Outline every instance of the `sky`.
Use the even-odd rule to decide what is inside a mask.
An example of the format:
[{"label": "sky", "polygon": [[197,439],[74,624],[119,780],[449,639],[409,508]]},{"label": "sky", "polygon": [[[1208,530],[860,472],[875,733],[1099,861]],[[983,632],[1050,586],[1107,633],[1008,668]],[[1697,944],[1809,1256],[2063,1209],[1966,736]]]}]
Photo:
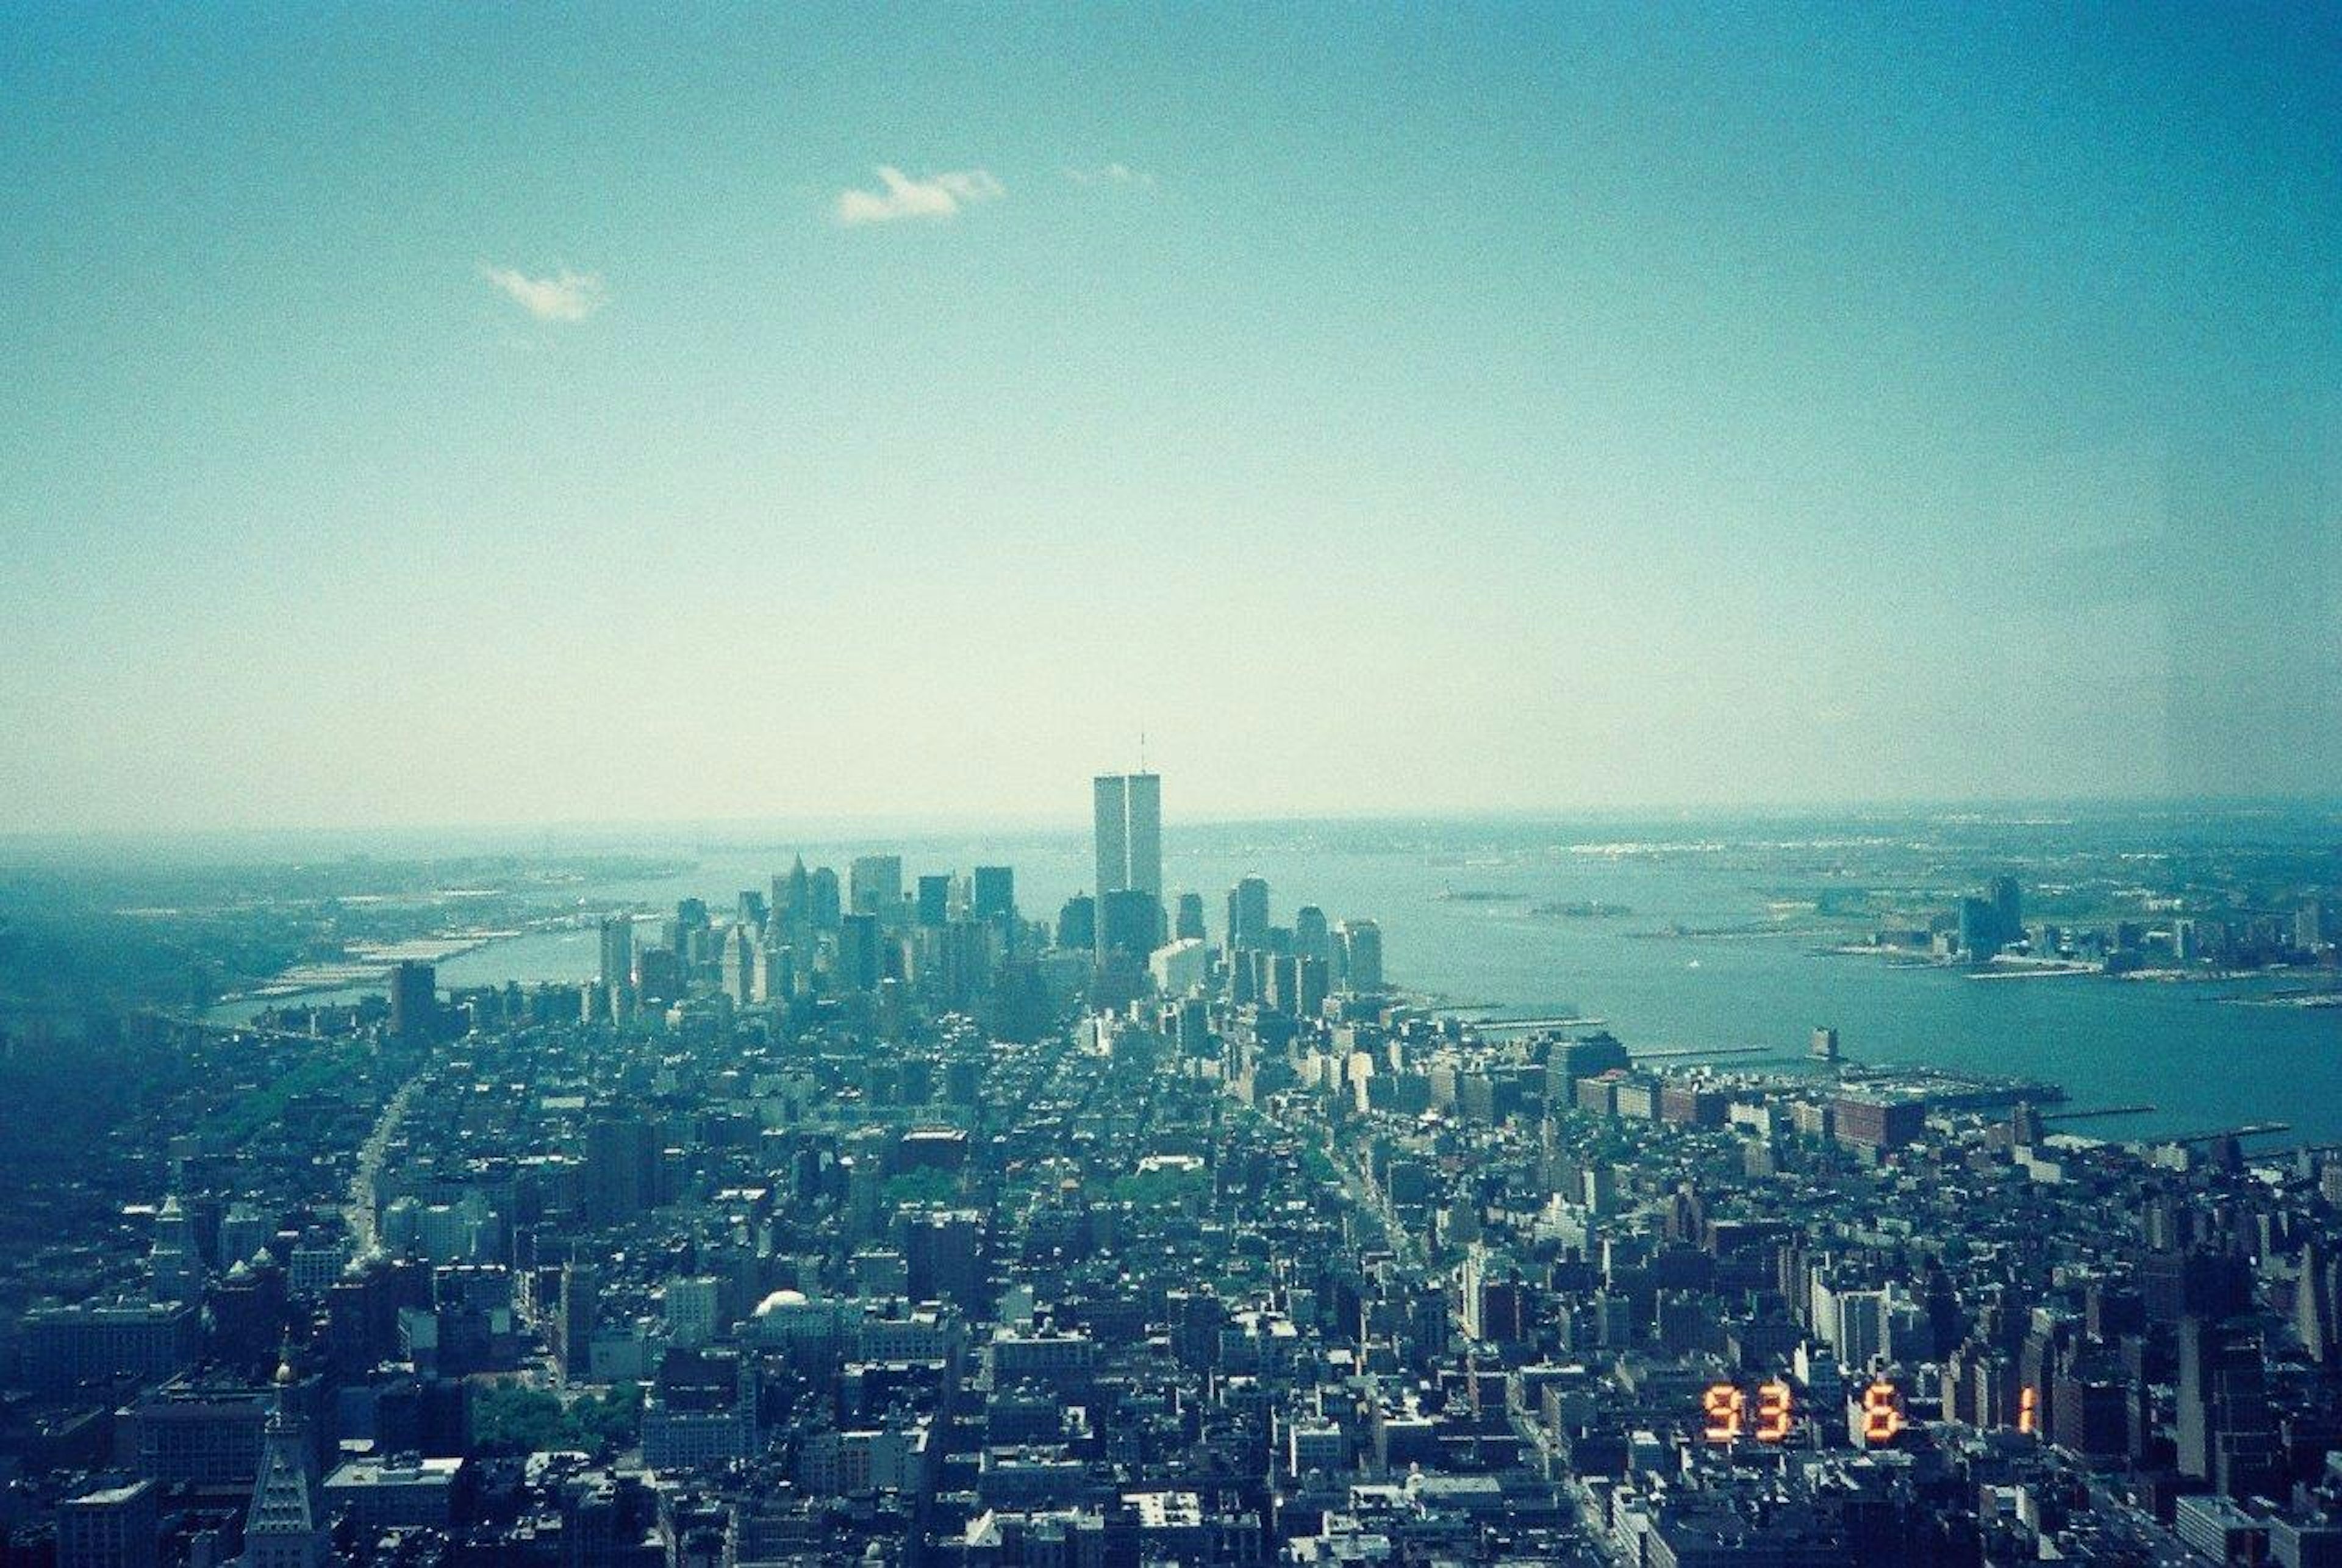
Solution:
[{"label": "sky", "polygon": [[147,830],[877,816],[1076,818],[1095,771],[1159,767],[1169,816],[1566,810],[1918,800],[2333,793],[2342,753],[2342,10],[2304,5],[819,6],[81,5],[4,4],[0,33],[0,831]]}]

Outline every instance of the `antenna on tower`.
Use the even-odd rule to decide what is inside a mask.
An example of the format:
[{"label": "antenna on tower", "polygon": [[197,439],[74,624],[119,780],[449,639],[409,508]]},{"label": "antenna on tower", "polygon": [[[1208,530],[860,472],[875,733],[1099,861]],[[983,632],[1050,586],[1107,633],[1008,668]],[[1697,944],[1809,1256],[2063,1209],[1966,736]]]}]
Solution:
[{"label": "antenna on tower", "polygon": [[1143,774],[1146,771],[1146,733],[1142,727],[1138,734],[1138,772]]}]

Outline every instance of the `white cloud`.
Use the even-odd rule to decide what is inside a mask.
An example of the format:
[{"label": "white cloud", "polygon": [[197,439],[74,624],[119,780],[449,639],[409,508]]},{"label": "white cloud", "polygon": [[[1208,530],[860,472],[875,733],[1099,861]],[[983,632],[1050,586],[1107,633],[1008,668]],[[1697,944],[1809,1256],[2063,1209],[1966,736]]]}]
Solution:
[{"label": "white cloud", "polygon": [[565,268],[553,276],[533,278],[516,269],[495,267],[484,262],[479,265],[480,275],[540,321],[576,322],[595,313],[604,304],[605,293],[599,275],[575,273]]},{"label": "white cloud", "polygon": [[897,167],[884,165],[876,170],[881,188],[876,191],[848,188],[836,197],[836,218],[842,225],[856,225],[912,218],[947,219],[956,215],[963,207],[995,199],[1006,194],[1006,186],[986,170],[944,172],[919,180],[907,176]]},{"label": "white cloud", "polygon": [[1152,189],[1156,183],[1154,175],[1120,162],[1113,162],[1096,168],[1066,168],[1066,176],[1077,185],[1086,187],[1118,185]]}]

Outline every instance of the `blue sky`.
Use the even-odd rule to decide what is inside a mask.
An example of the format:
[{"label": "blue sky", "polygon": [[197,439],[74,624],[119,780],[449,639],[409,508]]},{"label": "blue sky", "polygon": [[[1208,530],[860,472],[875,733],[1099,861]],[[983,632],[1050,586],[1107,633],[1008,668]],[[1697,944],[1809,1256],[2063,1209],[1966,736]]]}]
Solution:
[{"label": "blue sky", "polygon": [[2342,20],[2302,7],[891,8],[54,7],[0,9],[0,820],[30,828],[308,825],[937,812],[1071,814],[1088,771],[1129,762],[1143,726],[1176,810],[1214,814],[2330,789],[2342,773],[2342,562],[2335,467],[2342,359]]}]

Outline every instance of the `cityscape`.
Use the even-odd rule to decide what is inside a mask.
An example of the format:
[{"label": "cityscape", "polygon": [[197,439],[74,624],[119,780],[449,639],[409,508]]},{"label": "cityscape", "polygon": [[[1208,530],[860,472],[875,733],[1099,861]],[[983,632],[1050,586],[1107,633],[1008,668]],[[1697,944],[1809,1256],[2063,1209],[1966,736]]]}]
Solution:
[{"label": "cityscape", "polygon": [[[10,1551],[55,1563],[1683,1563],[2331,1561],[2342,1534],[2342,1148],[2279,1118],[2137,1134],[2157,1106],[2087,1104],[2043,1075],[1880,1062],[1832,1022],[1758,1044],[1644,1044],[1633,1019],[1411,985],[1423,956],[1386,944],[1378,916],[1247,874],[1210,895],[1166,882],[1188,859],[1159,774],[1095,777],[1081,889],[1039,906],[1013,863],[934,868],[915,848],[786,863],[751,888],[599,909],[593,887],[695,874],[641,853],[532,865],[505,884],[387,898],[416,868],[355,858],[309,869],[177,871],[121,918],[188,964],[170,976],[115,974],[0,1035],[10,1100],[55,1128],[9,1147],[5,1407]],[[1764,898],[1771,963],[1900,982],[1856,960],[1886,954],[1966,983],[2087,974],[2127,981],[2101,1001],[2183,990],[2207,1022],[2239,1000],[2322,1033],[2342,993],[2329,816],[2288,853],[2244,846],[2147,877],[2117,848],[2111,890],[2067,851],[2055,884],[1994,872],[1907,925],[1874,917],[1927,904],[1887,862],[1819,899]],[[549,938],[586,956],[577,979],[450,983],[433,963],[489,964]],[[1530,897],[1486,854],[1473,874],[1423,901],[1486,926]],[[1621,937],[1668,954],[1746,946],[1746,924],[1667,923]],[[50,976],[115,952],[90,925]]]},{"label": "cityscape", "polygon": [[16,0],[0,11],[0,1568],[2342,1568],[2342,0],[1789,5],[1712,0],[457,5]]}]

